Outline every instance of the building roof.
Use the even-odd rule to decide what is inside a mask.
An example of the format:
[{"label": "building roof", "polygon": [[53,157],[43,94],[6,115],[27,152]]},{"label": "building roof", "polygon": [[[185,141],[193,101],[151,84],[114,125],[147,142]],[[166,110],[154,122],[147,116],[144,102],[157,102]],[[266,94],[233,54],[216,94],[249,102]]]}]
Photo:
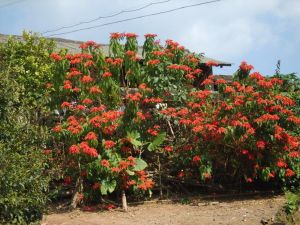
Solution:
[{"label": "building roof", "polygon": [[233,80],[233,76],[231,75],[214,75],[214,80],[221,79],[223,79],[227,81],[228,82],[232,82]]},{"label": "building roof", "polygon": [[[58,49],[64,49],[64,48],[68,49],[70,53],[76,53],[81,52],[81,50],[79,46],[84,42],[80,41],[77,41],[68,39],[58,38],[47,38],[54,41],[55,41]],[[219,60],[207,57],[203,55],[199,55],[200,57],[200,63],[203,64],[208,63],[206,62],[212,61],[216,63],[220,66],[231,66],[232,64],[233,63],[226,62]],[[105,56],[109,56],[109,45],[105,44],[100,44],[100,46]],[[0,43],[6,42],[8,39],[10,35],[1,34],[0,35]],[[23,40],[22,36],[16,35],[11,35],[12,36],[18,40],[22,41]],[[138,52],[138,57],[139,55],[142,59],[142,47],[139,47]]]}]

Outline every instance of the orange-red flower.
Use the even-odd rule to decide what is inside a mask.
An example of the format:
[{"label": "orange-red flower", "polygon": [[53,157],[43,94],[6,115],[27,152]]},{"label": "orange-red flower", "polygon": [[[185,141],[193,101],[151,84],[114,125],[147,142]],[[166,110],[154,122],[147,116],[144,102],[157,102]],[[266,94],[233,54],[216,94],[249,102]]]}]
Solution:
[{"label": "orange-red flower", "polygon": [[102,159],[104,160],[100,160],[102,161],[100,162],[102,166],[106,167],[107,168],[111,167],[110,166],[110,164],[108,160]]},{"label": "orange-red flower", "polygon": [[212,67],[210,66],[218,66],[219,64],[217,62],[213,61],[208,61],[207,63],[206,61],[206,66]]},{"label": "orange-red flower", "polygon": [[277,166],[280,168],[286,168],[287,166],[286,162],[285,162],[281,159],[280,158],[277,162]]},{"label": "orange-red flower", "polygon": [[152,66],[156,65],[160,63],[160,60],[156,59],[152,59],[154,60],[149,60],[147,63],[147,65],[151,65]]},{"label": "orange-red flower", "polygon": [[68,102],[64,102],[61,104],[61,108],[69,108],[73,105],[72,104]]},{"label": "orange-red flower", "polygon": [[112,75],[112,73],[107,71],[108,72],[104,72],[102,75],[102,77],[111,77]]},{"label": "orange-red flower", "polygon": [[124,37],[124,33],[114,32],[116,33],[111,33],[110,38],[113,39],[120,39]]},{"label": "orange-red flower", "polygon": [[241,61],[240,69],[244,72],[248,72],[254,68],[252,65],[248,64],[244,61],[242,63]]},{"label": "orange-red flower", "polygon": [[81,78],[81,82],[84,83],[89,83],[93,81],[94,79],[90,76],[86,75],[88,76],[84,76]]},{"label": "orange-red flower", "polygon": [[99,87],[95,86],[92,86],[90,89],[90,93],[95,94],[102,93],[102,91]]},{"label": "orange-red flower", "polygon": [[153,38],[157,36],[156,34],[151,34],[149,33],[144,35],[146,39],[147,38]]},{"label": "orange-red flower", "polygon": [[164,150],[168,152],[172,152],[173,151],[173,147],[171,146],[165,146]]},{"label": "orange-red flower", "polygon": [[97,136],[96,133],[92,132],[90,132],[85,136],[84,140],[97,140]]},{"label": "orange-red flower", "polygon": [[134,38],[138,37],[138,35],[134,33],[125,33],[125,37],[130,38]]},{"label": "orange-red flower", "polygon": [[80,152],[80,148],[76,145],[72,145],[71,147],[70,145],[69,152],[72,154],[79,154]]},{"label": "orange-red flower", "polygon": [[54,52],[50,54],[50,57],[56,61],[61,61],[62,59],[62,57],[58,54]]},{"label": "orange-red flower", "polygon": [[258,149],[264,149],[266,144],[265,141],[260,140],[256,142],[256,145]]},{"label": "orange-red flower", "polygon": [[110,149],[114,147],[116,144],[114,141],[108,140],[106,141],[104,141],[104,146],[106,149]]},{"label": "orange-red flower", "polygon": [[194,164],[195,162],[195,164],[201,161],[201,157],[199,155],[195,155],[197,156],[194,156],[192,160]]},{"label": "orange-red flower", "polygon": [[82,103],[88,105],[93,103],[93,100],[92,100],[88,98],[87,98],[83,100]]},{"label": "orange-red flower", "polygon": [[291,177],[296,175],[296,173],[292,170],[288,168],[287,170],[286,168],[285,176],[287,177]]}]

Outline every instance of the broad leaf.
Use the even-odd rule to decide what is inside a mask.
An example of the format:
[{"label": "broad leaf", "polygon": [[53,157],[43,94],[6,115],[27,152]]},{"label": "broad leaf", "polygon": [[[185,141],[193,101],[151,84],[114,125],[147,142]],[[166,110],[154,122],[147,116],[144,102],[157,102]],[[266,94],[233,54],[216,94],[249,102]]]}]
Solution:
[{"label": "broad leaf", "polygon": [[131,176],[133,176],[135,173],[134,172],[130,170],[126,170],[127,174]]},{"label": "broad leaf", "polygon": [[143,160],[139,158],[136,158],[136,163],[134,167],[133,168],[134,171],[139,171],[143,170],[147,167],[147,163]]},{"label": "broad leaf", "polygon": [[107,195],[107,193],[112,193],[115,189],[117,184],[116,180],[109,181],[107,180],[103,180],[101,184],[101,188],[100,188],[102,196],[103,195]]},{"label": "broad leaf", "polygon": [[140,134],[136,131],[131,131],[133,132],[129,132],[127,133],[127,137],[130,141],[130,143],[136,147],[142,146],[142,141],[141,143],[138,139],[140,138]]},{"label": "broad leaf", "polygon": [[162,144],[165,139],[166,135],[165,131],[164,133],[159,134],[148,146],[148,150],[151,151],[155,150],[156,149]]},{"label": "broad leaf", "polygon": [[113,180],[109,183],[108,188],[108,192],[111,193],[115,190],[117,184],[116,180]]}]

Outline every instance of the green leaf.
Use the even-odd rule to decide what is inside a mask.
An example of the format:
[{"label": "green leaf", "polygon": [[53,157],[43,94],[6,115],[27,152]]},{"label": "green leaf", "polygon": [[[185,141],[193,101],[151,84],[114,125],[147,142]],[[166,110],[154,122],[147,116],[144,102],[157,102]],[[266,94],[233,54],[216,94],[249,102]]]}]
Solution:
[{"label": "green leaf", "polygon": [[143,160],[140,158],[136,158],[136,163],[134,167],[133,166],[133,171],[139,171],[143,170],[147,167],[147,163]]},{"label": "green leaf", "polygon": [[166,134],[164,131],[163,133],[159,134],[148,146],[148,150],[151,151],[152,151],[158,148],[163,142],[165,140]]},{"label": "green leaf", "polygon": [[107,195],[108,185],[107,186],[107,181],[103,180],[105,181],[102,181],[100,190],[102,195]]},{"label": "green leaf", "polygon": [[109,184],[108,188],[108,192],[111,193],[114,191],[117,185],[117,184],[116,180],[112,180]]},{"label": "green leaf", "polygon": [[131,176],[133,176],[135,173],[134,172],[130,170],[126,170],[127,174]]},{"label": "green leaf", "polygon": [[102,196],[103,195],[107,195],[107,193],[112,193],[115,189],[117,185],[117,184],[116,180],[109,181],[107,180],[103,180],[101,184],[101,188],[100,188]]},{"label": "green leaf", "polygon": [[264,181],[268,181],[269,179],[270,169],[271,168],[267,167],[263,169],[262,172],[262,178]]},{"label": "green leaf", "polygon": [[127,137],[130,141],[130,143],[136,147],[142,146],[142,142],[138,140],[136,140],[140,138],[140,136],[139,132],[135,131],[131,131],[133,132],[129,132],[127,133]]}]

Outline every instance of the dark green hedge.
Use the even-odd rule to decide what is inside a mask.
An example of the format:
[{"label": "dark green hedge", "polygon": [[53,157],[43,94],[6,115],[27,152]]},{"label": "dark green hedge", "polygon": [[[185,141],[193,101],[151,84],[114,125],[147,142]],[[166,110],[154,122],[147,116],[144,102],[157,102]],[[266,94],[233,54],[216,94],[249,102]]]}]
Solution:
[{"label": "dark green hedge", "polygon": [[46,202],[49,177],[46,171],[47,163],[43,150],[48,138],[48,131],[43,119],[49,112],[47,105],[49,100],[45,83],[51,80],[51,68],[52,64],[48,54],[53,50],[54,46],[52,42],[42,39],[37,38],[28,34],[23,34],[24,42],[18,41],[12,38],[6,43],[0,44],[0,160],[0,224],[29,224],[40,219]]}]

